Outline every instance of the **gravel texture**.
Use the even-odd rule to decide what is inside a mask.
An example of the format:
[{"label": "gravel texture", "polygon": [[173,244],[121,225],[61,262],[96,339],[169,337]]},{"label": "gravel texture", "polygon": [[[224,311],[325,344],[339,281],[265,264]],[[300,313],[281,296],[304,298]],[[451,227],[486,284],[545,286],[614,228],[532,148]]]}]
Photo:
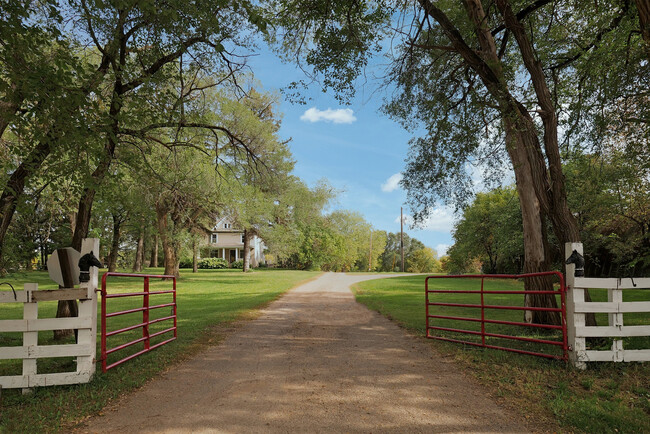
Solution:
[{"label": "gravel texture", "polygon": [[390,321],[355,302],[349,287],[353,283],[382,276],[328,273],[293,290],[268,306],[258,318],[234,329],[220,344],[210,347],[193,359],[176,366],[157,379],[107,409],[103,415],[87,420],[79,430],[83,432],[127,432],[150,433],[214,432],[233,433],[268,432],[423,432],[436,433],[459,432],[528,432],[525,422],[502,408],[473,380],[462,373],[452,360],[435,353],[435,343],[409,334]]}]

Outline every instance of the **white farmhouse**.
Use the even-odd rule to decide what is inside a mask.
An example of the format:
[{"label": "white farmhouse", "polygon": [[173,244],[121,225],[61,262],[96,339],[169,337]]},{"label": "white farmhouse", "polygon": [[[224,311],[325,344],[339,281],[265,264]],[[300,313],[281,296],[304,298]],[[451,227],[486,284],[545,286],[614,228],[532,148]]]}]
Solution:
[{"label": "white farmhouse", "polygon": [[[212,257],[225,259],[229,265],[234,261],[243,260],[244,250],[244,230],[237,227],[233,224],[230,217],[224,217],[217,221],[211,230],[206,232],[206,236],[200,250],[201,257]],[[255,235],[251,239],[249,247],[250,253],[250,267],[256,267],[261,263],[265,263],[264,252],[265,246],[261,238]]]}]

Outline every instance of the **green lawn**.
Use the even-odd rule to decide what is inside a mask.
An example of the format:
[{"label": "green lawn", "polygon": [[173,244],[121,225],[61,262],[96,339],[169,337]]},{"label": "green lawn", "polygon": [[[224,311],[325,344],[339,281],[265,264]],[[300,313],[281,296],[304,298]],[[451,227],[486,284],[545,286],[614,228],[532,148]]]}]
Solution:
[{"label": "green lawn", "polygon": [[[30,395],[22,396],[19,390],[3,390],[0,407],[0,433],[57,431],[70,426],[88,416],[99,413],[109,400],[140,386],[170,365],[199,351],[205,344],[218,342],[220,338],[219,327],[239,318],[244,318],[298,284],[318,276],[319,272],[264,269],[245,274],[240,271],[222,270],[201,270],[195,274],[183,269],[177,284],[178,322],[178,339],[173,342],[115,368],[103,375],[99,363],[96,376],[91,383],[82,385],[38,388]],[[3,280],[12,283],[16,290],[21,290],[24,282],[37,282],[42,290],[57,288],[42,271],[7,275]],[[136,292],[142,290],[142,279],[109,277],[108,292]],[[75,370],[72,359],[59,358],[39,360],[39,373]],[[108,318],[108,329],[113,330],[141,322],[141,313]],[[22,304],[0,304],[0,319],[22,318]],[[137,307],[141,299],[119,299],[109,299],[109,312]],[[21,372],[21,361],[0,361],[0,375],[15,375]],[[0,333],[0,346],[22,345],[21,333]],[[39,318],[54,317],[56,310],[56,302],[39,303]],[[137,330],[130,333],[109,338],[109,348],[134,338],[141,332]],[[151,291],[171,288],[171,281],[151,281]],[[136,345],[126,350],[118,352],[110,362],[141,349],[142,345]],[[171,300],[169,295],[151,296],[150,304],[162,304]],[[38,343],[52,344],[51,332],[41,332]],[[169,307],[152,311],[152,318],[170,315]],[[169,327],[169,322],[156,324],[152,331]],[[162,274],[163,269],[146,269],[143,273]],[[1,285],[0,290],[11,290],[5,285]],[[99,359],[99,336],[98,332],[98,355]]]},{"label": "green lawn", "polygon": [[[491,390],[492,394],[504,404],[521,413],[544,431],[562,430],[566,431],[635,433],[650,432],[650,364],[620,364],[606,363],[590,364],[587,371],[581,372],[562,362],[495,350],[488,350],[472,346],[431,340],[437,351],[454,358],[466,371],[470,372]],[[362,282],[355,287],[355,294],[358,301],[379,312],[420,336],[425,334],[424,276],[407,276]],[[430,289],[480,289],[480,280],[430,280]],[[474,304],[480,301],[477,295],[465,294],[435,294],[430,300]],[[465,308],[433,307],[437,314],[452,316],[474,316],[481,311]],[[486,305],[500,298],[500,304],[522,305],[522,295],[486,295]],[[495,311],[485,314],[493,319],[522,320],[521,311]],[[521,284],[511,281],[486,281],[486,289],[519,289]],[[442,320],[434,320],[438,323],[447,321],[444,326],[472,330],[479,329],[477,323]],[[628,291],[624,300],[650,300],[650,290]],[[650,321],[646,316],[625,314],[625,324],[646,324]],[[607,301],[606,290],[591,291],[594,301]],[[473,336],[441,332],[450,337],[474,340]],[[488,325],[493,332],[506,332],[506,327],[498,325]],[[647,338],[643,341],[625,342],[626,347],[647,344]],[[520,328],[511,328],[508,334],[532,333]],[[541,332],[539,336],[556,339],[552,333]],[[606,316],[597,318],[601,324],[606,323]]]}]

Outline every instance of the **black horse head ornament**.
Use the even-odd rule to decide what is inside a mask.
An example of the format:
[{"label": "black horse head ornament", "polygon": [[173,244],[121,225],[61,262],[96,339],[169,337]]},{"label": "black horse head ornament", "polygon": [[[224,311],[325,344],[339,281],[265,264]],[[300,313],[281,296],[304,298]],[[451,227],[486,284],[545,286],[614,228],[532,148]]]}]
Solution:
[{"label": "black horse head ornament", "polygon": [[583,256],[574,249],[572,253],[566,261],[565,264],[575,264],[575,277],[584,277],[584,269],[585,261]]},{"label": "black horse head ornament", "polygon": [[80,273],[79,280],[81,282],[89,282],[90,278],[89,270],[91,266],[99,267],[103,266],[98,259],[94,255],[92,251],[86,254],[81,257],[78,264],[80,269]]}]

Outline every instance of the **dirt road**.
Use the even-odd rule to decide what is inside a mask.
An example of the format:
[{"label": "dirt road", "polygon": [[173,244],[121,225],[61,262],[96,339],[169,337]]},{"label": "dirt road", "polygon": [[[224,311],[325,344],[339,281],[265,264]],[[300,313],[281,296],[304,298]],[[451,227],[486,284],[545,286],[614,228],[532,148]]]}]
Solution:
[{"label": "dirt road", "polygon": [[219,345],[208,349],[193,360],[181,364],[121,402],[103,416],[90,419],[80,430],[91,432],[226,432],[231,433],[276,432],[527,432],[521,421],[497,406],[476,383],[461,373],[453,363],[434,354],[431,342],[409,335],[390,321],[356,303],[349,289],[352,283],[377,277],[329,273],[292,291],[268,307],[259,318],[238,328]]}]

